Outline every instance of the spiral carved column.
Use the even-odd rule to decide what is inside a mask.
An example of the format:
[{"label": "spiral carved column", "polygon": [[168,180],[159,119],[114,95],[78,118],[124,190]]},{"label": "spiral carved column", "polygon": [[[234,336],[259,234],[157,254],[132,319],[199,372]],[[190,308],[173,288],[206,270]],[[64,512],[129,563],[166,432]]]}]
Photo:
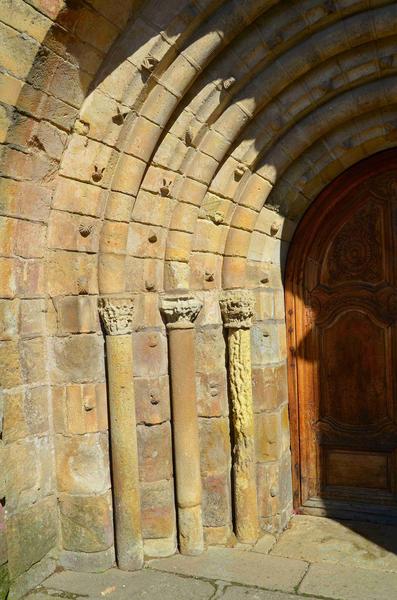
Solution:
[{"label": "spiral carved column", "polygon": [[194,298],[190,297],[171,297],[163,299],[161,309],[166,323],[168,334],[171,385],[172,417],[178,522],[179,549],[182,554],[196,555],[201,553],[204,547],[201,504],[202,496],[198,423],[196,400],[195,345],[195,333],[194,322],[201,309],[201,303]]},{"label": "spiral carved column", "polygon": [[112,476],[114,504],[116,556],[119,568],[125,570],[137,570],[143,566],[143,548],[141,522],[141,513],[136,426],[133,374],[132,331],[133,301],[127,298],[100,298],[99,303],[99,311],[106,333],[106,349],[108,380],[110,424],[110,435],[112,462]]},{"label": "spiral carved column", "polygon": [[221,310],[224,326],[228,331],[228,366],[233,436],[233,494],[235,517],[235,533],[240,542],[253,543],[258,539],[258,519],[255,448],[254,441],[254,418],[253,409],[250,329],[254,312],[254,298],[250,292],[242,290],[235,290],[224,293],[220,301]]}]

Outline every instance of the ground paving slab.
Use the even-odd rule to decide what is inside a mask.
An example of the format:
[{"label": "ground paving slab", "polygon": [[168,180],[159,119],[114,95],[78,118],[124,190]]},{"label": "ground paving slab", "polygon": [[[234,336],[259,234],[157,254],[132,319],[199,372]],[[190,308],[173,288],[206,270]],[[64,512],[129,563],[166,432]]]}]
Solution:
[{"label": "ground paving slab", "polygon": [[168,558],[149,560],[144,570],[131,573],[114,569],[101,573],[58,572],[47,579],[44,584],[28,595],[25,600],[178,600],[397,600],[397,573],[395,547],[397,543],[397,531],[394,527],[332,521],[328,519],[296,516],[276,543],[273,536],[264,536],[255,546],[239,545],[235,548],[211,548],[198,557],[177,555]]}]

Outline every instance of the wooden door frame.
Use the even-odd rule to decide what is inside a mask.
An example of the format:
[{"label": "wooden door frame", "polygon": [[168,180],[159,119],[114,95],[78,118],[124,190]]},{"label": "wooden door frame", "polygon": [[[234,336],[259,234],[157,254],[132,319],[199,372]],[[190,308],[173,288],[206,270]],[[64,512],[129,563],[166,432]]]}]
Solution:
[{"label": "wooden door frame", "polygon": [[299,509],[302,505],[301,480],[301,453],[299,400],[298,385],[297,341],[296,336],[297,324],[302,332],[302,313],[298,308],[298,304],[303,301],[304,279],[303,275],[307,257],[311,246],[319,229],[338,209],[338,204],[344,201],[347,194],[358,185],[373,175],[390,170],[391,166],[397,170],[397,147],[377,153],[362,160],[346,170],[327,186],[316,198],[304,215],[295,232],[289,248],[286,264],[284,283],[287,344],[287,370],[291,445],[293,500],[294,509]]}]

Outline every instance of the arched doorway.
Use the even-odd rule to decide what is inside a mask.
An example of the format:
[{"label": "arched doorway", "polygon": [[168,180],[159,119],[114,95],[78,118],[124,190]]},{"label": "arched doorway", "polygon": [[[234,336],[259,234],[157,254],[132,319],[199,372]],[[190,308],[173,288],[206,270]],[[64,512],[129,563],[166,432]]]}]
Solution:
[{"label": "arched doorway", "polygon": [[286,308],[289,351],[289,386],[295,508],[307,513],[376,519],[395,519],[397,515],[397,176],[397,150],[380,153],[355,165],[344,173],[322,192],[298,227],[289,253],[286,275]]}]

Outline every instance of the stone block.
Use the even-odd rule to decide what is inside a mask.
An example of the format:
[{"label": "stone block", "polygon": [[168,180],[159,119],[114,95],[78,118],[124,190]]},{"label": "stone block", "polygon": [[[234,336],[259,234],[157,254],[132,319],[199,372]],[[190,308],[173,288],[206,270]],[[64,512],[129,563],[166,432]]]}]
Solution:
[{"label": "stone block", "polygon": [[157,481],[165,479],[170,479],[172,476],[172,448],[170,423],[167,422],[159,425],[147,426],[141,425],[137,427],[139,464],[140,480],[146,482]]},{"label": "stone block", "polygon": [[153,425],[161,423],[170,419],[170,401],[168,375],[164,375],[157,378],[135,378],[134,380],[137,423],[143,423]]},{"label": "stone block", "polygon": [[53,389],[53,404],[54,426],[56,432],[68,435],[100,432],[108,430],[108,412],[106,390],[106,384],[94,384],[72,385]]},{"label": "stone block", "polygon": [[164,480],[155,482],[146,482],[142,484],[141,489],[142,523],[142,533],[144,538],[155,539],[168,538],[175,535],[176,527],[174,501],[173,480]]},{"label": "stone block", "polygon": [[204,373],[198,373],[196,377],[197,408],[199,417],[212,417],[227,416],[229,411],[228,408],[227,381],[226,369]]},{"label": "stone block", "polygon": [[203,478],[211,475],[222,474],[230,468],[231,454],[230,442],[229,423],[228,419],[224,418],[199,418],[199,430],[201,457],[201,471]]},{"label": "stone block", "polygon": [[14,387],[23,384],[23,375],[20,362],[20,357],[18,345],[15,341],[5,341],[0,343],[0,363],[2,366],[0,373],[0,388],[5,389]]},{"label": "stone block", "polygon": [[38,51],[39,47],[38,43],[30,37],[26,36],[3,24],[0,30],[0,62],[5,70],[21,79],[25,79],[29,72],[35,57]]},{"label": "stone block", "polygon": [[100,329],[97,305],[97,298],[92,296],[70,296],[57,299],[54,302],[57,313],[58,327],[59,333],[88,333],[101,330]]},{"label": "stone block", "polygon": [[98,293],[97,257],[95,255],[57,250],[48,253],[48,291],[51,296],[56,296],[76,294],[94,294]]},{"label": "stone block", "polygon": [[21,270],[21,263],[17,259],[13,258],[0,258],[0,294],[2,298],[13,298],[16,292],[17,286],[17,281],[19,274]]},{"label": "stone block", "polygon": [[110,488],[110,478],[108,436],[102,433],[85,434],[68,437],[61,435],[57,435],[55,440],[58,489],[59,491],[75,495],[94,494],[103,494]]},{"label": "stone block", "polygon": [[36,337],[44,334],[46,329],[46,322],[47,304],[45,299],[27,299],[21,300],[20,309],[20,333],[22,337]]},{"label": "stone block", "polygon": [[91,217],[72,214],[67,212],[53,210],[51,214],[48,233],[48,247],[57,249],[87,252],[97,252],[99,244],[99,232],[100,226],[98,220]]},{"label": "stone block", "polygon": [[278,514],[280,505],[279,470],[279,463],[261,463],[257,465],[257,479],[258,501],[258,513],[262,529],[266,531],[272,531],[273,517]]},{"label": "stone block", "polygon": [[234,535],[230,524],[225,526],[217,527],[204,527],[204,538],[206,546],[228,546],[232,544]]},{"label": "stone block", "polygon": [[252,385],[253,389],[254,410],[257,412],[273,410],[277,408],[288,400],[287,381],[286,364],[274,367],[254,367],[252,371],[253,379]]},{"label": "stone block", "polygon": [[48,388],[45,386],[28,388],[22,391],[15,391],[7,393],[3,398],[4,405],[3,422],[3,440],[8,444],[32,435],[41,435],[47,433],[49,428],[48,407]]},{"label": "stone block", "polygon": [[126,291],[126,258],[124,255],[116,254],[101,254],[99,257],[99,290],[101,294],[108,294],[124,292]]},{"label": "stone block", "polygon": [[52,452],[52,444],[48,436],[32,439],[22,440],[9,446],[7,454],[8,458],[6,477],[6,498],[8,515],[23,510],[36,503],[42,498],[54,492],[54,481],[53,474],[54,468]]},{"label": "stone block", "polygon": [[280,415],[278,411],[274,413],[260,413],[255,415],[255,440],[256,458],[258,462],[266,462],[280,459],[281,447],[282,449]]},{"label": "stone block", "polygon": [[223,330],[221,326],[215,326],[213,327],[197,328],[196,333],[196,369],[198,373],[210,373],[213,369],[215,365],[225,365],[225,342],[223,334]]},{"label": "stone block", "polygon": [[159,126],[141,116],[139,116],[135,121],[131,132],[127,140],[125,147],[125,151],[130,154],[145,161],[148,161],[152,155],[153,149],[158,139],[161,134],[162,130]]},{"label": "stone block", "polygon": [[43,297],[47,292],[47,282],[45,279],[45,263],[40,259],[31,259],[18,263],[16,276],[18,280],[17,283],[18,294],[22,297],[28,298]]},{"label": "stone block", "polygon": [[110,491],[106,494],[97,496],[73,496],[62,494],[59,500],[60,515],[62,532],[62,545],[65,550],[91,553],[105,550],[111,547],[113,543],[112,501]]},{"label": "stone block", "polygon": [[19,331],[19,317],[20,301],[16,299],[13,300],[10,299],[0,300],[0,340],[9,340],[18,335]]},{"label": "stone block", "polygon": [[123,254],[126,252],[128,235],[128,224],[119,222],[109,221],[105,221],[102,226],[100,242],[100,251],[108,253],[119,253]]},{"label": "stone block", "polygon": [[24,379],[26,383],[42,383],[46,381],[47,375],[47,347],[45,337],[35,337],[37,338],[23,340],[20,345],[21,353],[21,362],[24,375]]},{"label": "stone block", "polygon": [[162,538],[144,539],[144,553],[145,557],[154,558],[166,557],[174,555],[177,551],[177,547],[176,534],[175,534],[168,538]]},{"label": "stone block", "polygon": [[168,374],[167,353],[167,341],[165,332],[151,331],[138,331],[133,334],[134,376],[139,377],[152,377],[164,375]]},{"label": "stone block", "polygon": [[77,212],[88,216],[97,217],[101,216],[106,196],[106,192],[93,184],[85,183],[59,176],[54,194],[53,208],[70,212],[71,213]]},{"label": "stone block", "polygon": [[129,222],[133,204],[134,202],[134,197],[130,195],[117,192],[111,192],[107,197],[105,217],[110,220],[116,221]]},{"label": "stone block", "polygon": [[59,565],[68,571],[74,571],[88,573],[101,573],[113,567],[115,563],[115,551],[113,546],[105,551],[86,553],[88,552],[76,552],[64,550],[60,555],[59,560]]},{"label": "stone block", "polygon": [[8,556],[8,562],[10,575],[11,579],[15,579],[41,560],[56,546],[58,539],[58,530],[56,502],[54,497],[49,497],[36,504],[30,508],[18,514],[8,517],[7,522]]},{"label": "stone block", "polygon": [[54,362],[51,369],[51,376],[53,383],[59,384],[64,383],[68,383],[71,381],[84,383],[89,381],[104,380],[104,342],[102,337],[95,334],[82,334],[73,336],[66,338],[53,338],[52,346]]},{"label": "stone block", "polygon": [[264,322],[262,323],[255,323],[251,329],[251,339],[252,361],[253,366],[267,366],[272,363],[280,362],[280,357],[278,333],[277,325],[273,322]]},{"label": "stone block", "polygon": [[132,292],[154,292],[163,290],[164,268],[164,262],[159,259],[152,259],[148,260],[140,258],[130,257],[126,257],[125,282],[126,290]]},{"label": "stone block", "polygon": [[112,190],[115,191],[130,194],[135,196],[139,189],[146,167],[146,163],[134,157],[124,154],[123,154],[118,164],[112,184]]},{"label": "stone block", "polygon": [[216,527],[229,526],[232,520],[231,509],[231,499],[230,478],[228,474],[205,477],[203,480],[203,501],[202,505],[203,517],[203,525],[207,527]]}]

